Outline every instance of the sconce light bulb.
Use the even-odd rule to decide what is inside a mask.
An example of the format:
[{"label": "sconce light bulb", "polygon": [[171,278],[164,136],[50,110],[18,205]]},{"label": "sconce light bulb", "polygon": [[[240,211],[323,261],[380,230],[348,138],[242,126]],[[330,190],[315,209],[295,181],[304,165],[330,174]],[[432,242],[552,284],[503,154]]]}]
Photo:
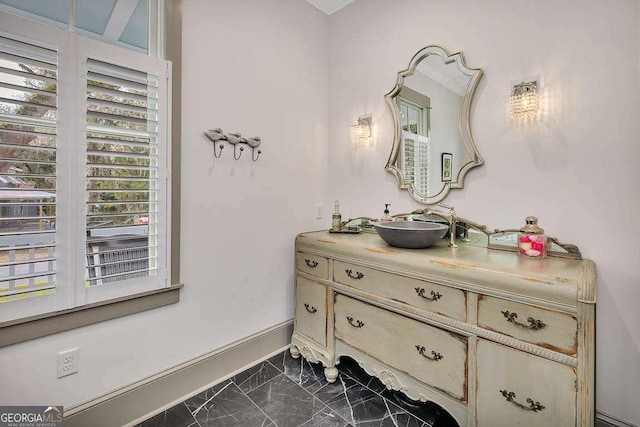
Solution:
[{"label": "sconce light bulb", "polygon": [[351,126],[351,141],[357,148],[361,147],[365,147],[371,143],[371,117],[359,117],[357,124]]},{"label": "sconce light bulb", "polygon": [[537,89],[537,81],[522,83],[514,86],[509,101],[509,108],[511,117],[515,119],[525,119],[534,117],[537,114],[539,106],[539,101]]}]

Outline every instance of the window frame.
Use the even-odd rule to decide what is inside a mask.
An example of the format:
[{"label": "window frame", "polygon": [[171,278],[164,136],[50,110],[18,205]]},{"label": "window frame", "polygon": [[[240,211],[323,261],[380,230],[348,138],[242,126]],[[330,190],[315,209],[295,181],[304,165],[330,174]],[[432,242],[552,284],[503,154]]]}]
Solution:
[{"label": "window frame", "polygon": [[[166,252],[167,256],[166,266],[170,276],[167,287],[88,304],[60,311],[50,312],[0,323],[0,347],[99,322],[179,302],[179,291],[183,286],[179,282],[179,237],[180,207],[179,202],[180,176],[179,147],[180,127],[180,95],[182,0],[177,0],[172,2],[160,2],[163,6],[157,10],[158,18],[166,18],[164,27],[158,24],[159,42],[157,48],[167,60],[173,60],[173,74],[168,88],[172,105],[167,131],[172,138],[170,143],[167,147],[171,161],[171,177],[168,190],[169,198],[166,208],[170,218]],[[43,24],[43,20],[36,20],[36,26]],[[18,17],[26,21],[33,21],[27,18]],[[60,25],[49,25],[59,29]],[[172,37],[164,37],[165,32]],[[153,45],[150,38],[150,50]],[[34,29],[29,28],[30,35]]]}]

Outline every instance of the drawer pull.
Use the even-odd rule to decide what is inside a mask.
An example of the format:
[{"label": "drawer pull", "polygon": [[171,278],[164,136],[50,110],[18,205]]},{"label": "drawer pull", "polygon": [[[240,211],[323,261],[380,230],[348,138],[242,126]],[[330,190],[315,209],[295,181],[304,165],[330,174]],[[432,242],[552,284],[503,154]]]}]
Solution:
[{"label": "drawer pull", "polygon": [[345,271],[347,275],[348,276],[356,280],[359,280],[363,278],[364,276],[364,274],[356,271],[356,273],[354,276],[351,269],[346,269]]},{"label": "drawer pull", "polygon": [[364,322],[358,320],[357,319],[354,325],[354,321],[353,317],[347,316],[346,318],[348,322],[352,327],[357,328],[361,328],[364,326]]},{"label": "drawer pull", "polygon": [[501,312],[507,320],[509,322],[513,323],[518,326],[534,330],[538,330],[543,328],[547,325],[540,320],[537,320],[531,317],[528,317],[527,320],[529,323],[529,325],[519,322],[515,320],[518,316],[515,312],[512,313],[508,311],[501,311]]},{"label": "drawer pull", "polygon": [[500,392],[506,399],[508,401],[512,403],[518,407],[525,410],[536,412],[541,411],[546,408],[537,401],[533,401],[531,398],[527,398],[526,401],[529,406],[526,406],[516,401],[515,402],[516,394],[510,391],[504,390],[500,390]]},{"label": "drawer pull", "polygon": [[426,300],[433,301],[437,301],[443,296],[438,292],[431,291],[430,293],[431,297],[424,296],[426,291],[424,288],[416,287],[415,290],[419,296]]},{"label": "drawer pull", "polygon": [[310,313],[312,314],[317,312],[317,309],[315,307],[311,306],[311,308],[309,304],[305,303],[304,305],[306,310]]},{"label": "drawer pull", "polygon": [[313,268],[317,267],[318,266],[318,262],[314,260],[315,261],[308,260],[310,259],[305,259],[305,262],[308,267]]},{"label": "drawer pull", "polygon": [[425,354],[426,350],[427,349],[423,346],[417,345],[415,347],[420,355],[429,360],[436,361],[443,359],[443,356],[435,351],[431,351],[432,356]]}]

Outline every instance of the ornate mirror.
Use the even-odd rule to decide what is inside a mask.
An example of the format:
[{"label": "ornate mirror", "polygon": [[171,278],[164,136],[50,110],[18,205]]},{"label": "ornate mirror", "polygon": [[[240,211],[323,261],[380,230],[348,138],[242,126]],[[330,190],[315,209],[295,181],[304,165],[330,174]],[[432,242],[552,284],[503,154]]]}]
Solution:
[{"label": "ornate mirror", "polygon": [[396,176],[399,188],[408,190],[413,198],[422,204],[434,204],[444,199],[451,189],[463,188],[465,175],[472,168],[482,165],[484,161],[478,152],[472,137],[469,118],[471,102],[482,73],[482,69],[470,69],[465,64],[462,53],[449,54],[444,48],[437,46],[426,46],[412,58],[407,69],[398,73],[396,85],[385,97],[394,118],[394,140],[390,156],[385,169]]}]

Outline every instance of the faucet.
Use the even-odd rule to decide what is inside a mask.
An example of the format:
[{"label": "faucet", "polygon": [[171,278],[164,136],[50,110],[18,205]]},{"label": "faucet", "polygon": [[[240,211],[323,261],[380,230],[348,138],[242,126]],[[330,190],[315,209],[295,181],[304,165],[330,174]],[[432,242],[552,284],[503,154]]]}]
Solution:
[{"label": "faucet", "polygon": [[421,214],[425,216],[432,215],[440,217],[444,219],[449,223],[450,229],[450,238],[449,247],[453,248],[457,248],[458,246],[455,241],[456,234],[457,230],[457,216],[454,207],[449,206],[442,204],[437,205],[450,211],[447,213],[441,212],[436,210],[426,209],[417,210],[412,212],[412,214]]}]

